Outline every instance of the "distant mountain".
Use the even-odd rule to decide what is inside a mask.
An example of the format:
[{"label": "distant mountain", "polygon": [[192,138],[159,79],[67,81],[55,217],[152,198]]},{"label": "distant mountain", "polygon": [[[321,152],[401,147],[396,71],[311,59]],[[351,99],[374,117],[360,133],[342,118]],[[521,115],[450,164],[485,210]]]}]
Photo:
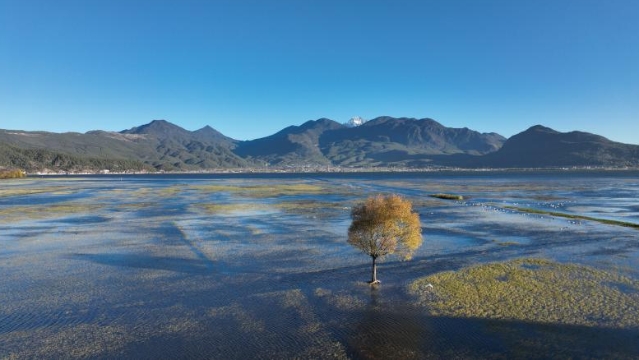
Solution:
[{"label": "distant mountain", "polygon": [[193,132],[184,129],[165,120],[155,120],[147,124],[120,132],[120,134],[141,136],[144,141],[153,147],[153,151],[144,153],[141,160],[157,169],[162,170],[195,170],[200,169],[245,167],[250,164],[232,152],[238,142],[223,135],[209,126]]},{"label": "distant mountain", "polygon": [[43,171],[57,172],[138,171],[184,171],[255,167],[317,167],[332,166],[355,167],[396,167],[533,168],[601,166],[612,167],[639,167],[639,146],[617,143],[597,135],[577,131],[562,133],[540,125],[534,126],[508,139],[496,133],[482,133],[466,128],[448,128],[431,119],[397,118],[384,116],[350,127],[328,119],[311,120],[299,126],[290,126],[270,136],[250,141],[238,141],[228,137],[208,126],[191,132],[164,120],[155,120],[150,123],[119,132],[95,130],[84,134],[72,133],[31,132],[16,130],[0,130],[0,168],[20,168],[30,172]]},{"label": "distant mountain", "polygon": [[241,157],[253,159],[272,165],[330,165],[353,166],[410,166],[419,161],[422,166],[430,161],[424,155],[455,154],[459,153],[474,154],[482,154],[497,150],[506,139],[497,134],[483,134],[467,129],[455,129],[445,127],[431,119],[419,119],[380,117],[353,127],[349,127],[328,119],[309,121],[300,126],[293,126],[286,128],[275,134],[264,138],[239,143],[234,152]]},{"label": "distant mountain", "polygon": [[564,133],[540,125],[536,125],[508,139],[499,150],[480,159],[483,165],[494,167],[534,167],[538,168],[551,167],[594,166],[639,166],[639,146],[614,142],[604,137],[586,132],[575,131]]},{"label": "distant mountain", "polygon": [[[155,120],[151,123],[120,132],[90,131],[85,134],[13,131],[0,130],[0,144],[5,146],[0,149],[0,166],[24,168],[29,171],[47,170],[56,172],[61,171],[97,171],[105,169],[114,171],[167,170],[171,171],[198,170],[217,168],[234,168],[250,166],[251,164],[233,153],[232,150],[237,142],[208,127],[192,132],[164,120]],[[123,166],[130,161],[136,162],[129,167]],[[59,159],[71,159],[66,162]],[[107,165],[112,163],[121,165]]]},{"label": "distant mountain", "polygon": [[119,132],[123,134],[147,135],[152,136],[160,140],[164,140],[169,139],[181,141],[187,140],[187,141],[193,138],[192,132],[186,130],[165,120],[152,120],[150,123]]},{"label": "distant mountain", "polygon": [[147,124],[119,132],[123,134],[148,135],[153,137],[160,141],[164,141],[169,140],[187,144],[193,141],[197,141],[220,144],[231,147],[238,141],[225,136],[216,130],[208,126],[192,132],[182,128],[165,120],[154,120]]},{"label": "distant mountain", "polygon": [[381,166],[388,164],[402,166],[423,166],[431,163],[430,157],[434,155],[444,155],[461,154],[482,155],[498,150],[506,139],[497,133],[481,133],[465,128],[448,128],[431,119],[397,118],[384,116],[373,119],[357,127],[340,129],[336,131],[328,132],[320,138],[320,147],[327,158],[337,165],[347,165],[364,164],[370,166]]},{"label": "distant mountain", "polygon": [[195,139],[204,142],[211,142],[226,146],[233,148],[238,142],[238,141],[228,137],[219,132],[208,125],[191,133]]},{"label": "distant mountain", "polygon": [[234,152],[238,155],[244,158],[254,159],[261,163],[267,163],[271,165],[288,165],[293,166],[316,165],[327,165],[331,163],[323,154],[319,146],[320,139],[326,132],[345,128],[345,126],[332,120],[323,118],[321,119],[308,121],[300,126],[290,126],[273,135],[255,140],[240,142]]}]

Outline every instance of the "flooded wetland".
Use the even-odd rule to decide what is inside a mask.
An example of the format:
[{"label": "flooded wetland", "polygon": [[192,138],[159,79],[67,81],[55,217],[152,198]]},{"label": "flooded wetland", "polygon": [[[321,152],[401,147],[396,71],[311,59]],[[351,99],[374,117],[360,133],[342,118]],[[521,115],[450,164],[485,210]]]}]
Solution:
[{"label": "flooded wetland", "polygon": [[[179,175],[26,178],[1,182],[0,194],[0,358],[92,358],[333,359],[566,358],[639,358],[639,228],[639,172],[586,172],[441,172],[411,173]],[[409,262],[388,256],[378,267],[379,286],[369,286],[370,258],[346,242],[351,206],[376,193],[396,193],[412,201],[420,216],[424,241]],[[452,194],[449,200],[433,194]]]}]

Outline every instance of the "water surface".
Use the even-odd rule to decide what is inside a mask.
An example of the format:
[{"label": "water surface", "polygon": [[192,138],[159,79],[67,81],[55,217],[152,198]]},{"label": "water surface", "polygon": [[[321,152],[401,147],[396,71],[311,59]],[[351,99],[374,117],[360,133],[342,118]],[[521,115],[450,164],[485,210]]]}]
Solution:
[{"label": "water surface", "polygon": [[[422,276],[475,264],[524,257],[539,257],[582,264],[639,278],[639,233],[635,229],[508,210],[507,205],[639,223],[639,172],[533,172],[443,173],[178,175],[33,178],[3,182],[0,200],[0,358],[308,358],[405,359],[409,358],[564,357],[639,357],[639,330],[568,326],[560,324],[524,324],[513,321],[433,317],[410,296],[406,286]],[[377,270],[383,285],[373,290],[367,283],[371,259],[345,243],[351,205],[377,192],[402,194],[413,201],[423,224],[424,243],[409,263],[387,258]],[[444,201],[427,196],[438,192],[464,195],[464,201]],[[295,186],[278,192],[280,185]]]}]

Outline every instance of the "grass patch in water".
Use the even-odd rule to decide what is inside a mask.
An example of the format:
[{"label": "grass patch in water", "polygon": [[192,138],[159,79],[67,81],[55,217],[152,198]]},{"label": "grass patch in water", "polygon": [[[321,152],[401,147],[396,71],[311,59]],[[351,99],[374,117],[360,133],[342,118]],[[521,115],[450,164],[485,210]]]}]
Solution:
[{"label": "grass patch in water", "polygon": [[460,201],[464,200],[464,197],[461,195],[451,194],[441,193],[437,193],[439,194],[434,194],[428,195],[431,197],[446,200],[455,200]]},{"label": "grass patch in water", "polygon": [[159,195],[165,197],[171,197],[176,195],[180,193],[184,188],[184,186],[174,185],[175,186],[170,186],[161,188],[158,192]]},{"label": "grass patch in water", "polygon": [[264,322],[256,318],[250,313],[243,308],[239,303],[232,303],[231,305],[210,309],[208,315],[215,318],[224,317],[230,318],[236,322],[239,329],[246,333],[262,333],[266,330]]},{"label": "grass patch in water", "polygon": [[0,209],[0,222],[7,223],[28,220],[37,220],[51,218],[58,218],[81,213],[89,214],[103,207],[102,205],[82,203],[62,203],[43,206],[14,206]]},{"label": "grass patch in water", "polygon": [[268,209],[269,207],[263,204],[249,203],[238,203],[216,204],[208,203],[210,204],[197,204],[197,206],[203,209],[207,212],[213,214],[222,214],[243,212],[258,211],[263,211]]},{"label": "grass patch in water", "polygon": [[563,264],[541,259],[520,259],[507,262],[479,265],[455,271],[444,272],[422,278],[411,283],[410,292],[418,296],[420,304],[426,307],[433,315],[440,316],[510,320],[539,323],[550,323],[617,328],[639,328],[639,282],[621,275],[574,264]]},{"label": "grass patch in water", "polygon": [[270,185],[253,185],[243,186],[221,185],[201,185],[193,186],[190,188],[207,192],[226,192],[248,197],[256,197],[258,198],[273,197],[288,195],[322,194],[335,192],[322,186],[307,184],[274,184]]},{"label": "grass patch in water", "polygon": [[295,214],[326,218],[338,216],[343,212],[348,212],[350,208],[341,203],[333,202],[326,202],[314,200],[296,200],[294,201],[285,201],[274,204],[275,207],[285,212]]},{"label": "grass patch in water", "polygon": [[365,307],[366,303],[363,299],[348,293],[339,292],[335,293],[330,290],[321,288],[317,288],[314,292],[315,296],[326,301],[330,305],[341,311],[351,311],[360,310]]},{"label": "grass patch in water", "polygon": [[20,196],[40,194],[44,194],[47,193],[57,195],[61,195],[68,194],[72,193],[68,187],[58,186],[53,187],[37,188],[24,188],[20,187],[16,188],[8,188],[0,189],[0,197]]},{"label": "grass patch in water", "polygon": [[503,246],[515,246],[520,245],[520,243],[512,241],[501,241],[494,239],[490,241],[496,245]]},{"label": "grass patch in water", "polygon": [[621,221],[607,219],[597,218],[586,216],[569,214],[557,212],[541,210],[537,209],[512,206],[505,206],[506,209],[514,210],[527,213],[545,215],[566,218],[570,219],[577,220],[593,221],[609,225],[613,225],[633,228],[635,229],[639,229],[639,224]]}]

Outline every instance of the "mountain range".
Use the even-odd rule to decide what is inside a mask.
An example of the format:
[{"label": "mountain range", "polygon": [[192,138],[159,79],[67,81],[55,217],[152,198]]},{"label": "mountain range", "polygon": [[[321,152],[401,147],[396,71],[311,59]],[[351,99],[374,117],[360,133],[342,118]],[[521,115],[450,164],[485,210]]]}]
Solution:
[{"label": "mountain range", "polygon": [[328,167],[355,168],[396,167],[417,169],[448,167],[477,168],[517,168],[596,167],[639,167],[639,146],[619,143],[594,134],[576,131],[564,133],[539,125],[530,128],[507,139],[496,133],[482,133],[466,128],[452,128],[444,126],[433,119],[397,118],[384,116],[367,121],[354,121],[344,124],[325,118],[308,121],[301,125],[288,127],[270,136],[248,141],[239,141],[228,137],[208,126],[191,132],[164,120],[155,120],[147,124],[118,132],[96,130],[85,133],[66,133],[32,132],[17,130],[0,130],[0,168],[19,168],[31,172],[94,172],[108,170],[113,172],[166,171],[209,171],[223,169],[244,169],[248,168],[321,169]]}]

